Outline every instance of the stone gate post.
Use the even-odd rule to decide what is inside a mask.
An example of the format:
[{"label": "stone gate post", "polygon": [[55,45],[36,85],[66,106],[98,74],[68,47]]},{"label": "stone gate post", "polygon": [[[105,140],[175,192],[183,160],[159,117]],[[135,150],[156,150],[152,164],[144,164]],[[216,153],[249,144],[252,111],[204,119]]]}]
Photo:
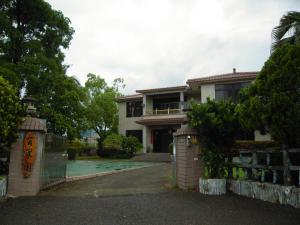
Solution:
[{"label": "stone gate post", "polygon": [[190,128],[189,128],[187,124],[182,124],[180,130],[179,128],[175,134],[174,132],[176,155],[176,183],[179,188],[184,190],[193,189],[198,189],[199,178],[202,172],[201,163],[199,144],[196,131]]},{"label": "stone gate post", "polygon": [[[8,181],[8,196],[31,196],[35,195],[39,192],[41,185],[42,159],[45,142],[46,125],[44,120],[29,116],[27,116],[19,127],[19,136],[16,142],[12,146],[10,154],[10,159]],[[28,108],[31,110],[35,110],[35,107]]]}]

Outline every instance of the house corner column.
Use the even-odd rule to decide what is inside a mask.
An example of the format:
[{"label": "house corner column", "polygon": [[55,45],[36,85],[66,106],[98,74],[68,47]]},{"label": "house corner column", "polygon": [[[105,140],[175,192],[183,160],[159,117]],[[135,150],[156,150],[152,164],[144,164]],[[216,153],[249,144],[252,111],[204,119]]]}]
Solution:
[{"label": "house corner column", "polygon": [[143,95],[143,115],[146,115],[147,101],[147,96],[145,95]]},{"label": "house corner column", "polygon": [[147,153],[147,139],[148,133],[147,132],[147,128],[144,124],[143,129],[143,153]]},{"label": "house corner column", "polygon": [[182,112],[184,108],[184,93],[182,90],[180,93],[180,111]]}]

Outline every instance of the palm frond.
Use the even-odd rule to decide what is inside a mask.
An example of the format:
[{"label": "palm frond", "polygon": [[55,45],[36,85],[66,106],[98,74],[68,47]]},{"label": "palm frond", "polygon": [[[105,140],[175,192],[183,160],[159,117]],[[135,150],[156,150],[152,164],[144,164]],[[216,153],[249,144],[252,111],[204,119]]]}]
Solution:
[{"label": "palm frond", "polygon": [[276,50],[276,49],[281,47],[286,44],[294,44],[295,42],[295,37],[293,36],[289,37],[288,37],[280,40],[276,42],[272,43],[272,51]]},{"label": "palm frond", "polygon": [[[300,36],[300,12],[292,11],[290,11],[280,19],[279,25],[275,27],[272,31],[272,50],[273,50],[285,43],[289,43],[294,44],[293,41],[295,42],[298,38],[296,38]],[[287,39],[286,42],[282,40]]]}]

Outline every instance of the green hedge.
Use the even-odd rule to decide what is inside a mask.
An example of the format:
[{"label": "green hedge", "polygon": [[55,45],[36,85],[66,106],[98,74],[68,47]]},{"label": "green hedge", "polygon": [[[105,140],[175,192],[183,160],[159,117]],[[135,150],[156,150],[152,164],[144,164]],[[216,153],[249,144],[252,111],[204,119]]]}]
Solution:
[{"label": "green hedge", "polygon": [[123,142],[122,138],[124,138],[120,135],[116,134],[111,134],[109,135],[105,138],[105,139],[103,143],[104,147],[104,149],[117,150],[121,150],[122,148],[122,140]]},{"label": "green hedge", "polygon": [[97,150],[94,146],[90,146],[78,140],[75,140],[68,142],[67,147],[68,158],[69,160],[73,160],[76,159],[76,156],[80,156],[85,155],[89,156],[91,155],[95,155],[97,154]]},{"label": "green hedge", "polygon": [[142,145],[136,137],[132,137],[132,136],[127,137],[122,135],[114,134],[109,134],[104,141],[104,148],[99,150],[98,152],[101,157],[114,158],[130,158],[134,156],[134,154],[142,149]]}]

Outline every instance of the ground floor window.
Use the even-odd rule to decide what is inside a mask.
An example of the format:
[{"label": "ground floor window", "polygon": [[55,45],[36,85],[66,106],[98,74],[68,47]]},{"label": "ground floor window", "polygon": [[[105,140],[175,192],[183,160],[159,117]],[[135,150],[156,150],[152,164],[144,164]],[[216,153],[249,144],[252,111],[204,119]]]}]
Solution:
[{"label": "ground floor window", "polygon": [[126,130],[126,136],[132,136],[137,138],[140,142],[141,144],[143,141],[143,134],[142,130]]}]

